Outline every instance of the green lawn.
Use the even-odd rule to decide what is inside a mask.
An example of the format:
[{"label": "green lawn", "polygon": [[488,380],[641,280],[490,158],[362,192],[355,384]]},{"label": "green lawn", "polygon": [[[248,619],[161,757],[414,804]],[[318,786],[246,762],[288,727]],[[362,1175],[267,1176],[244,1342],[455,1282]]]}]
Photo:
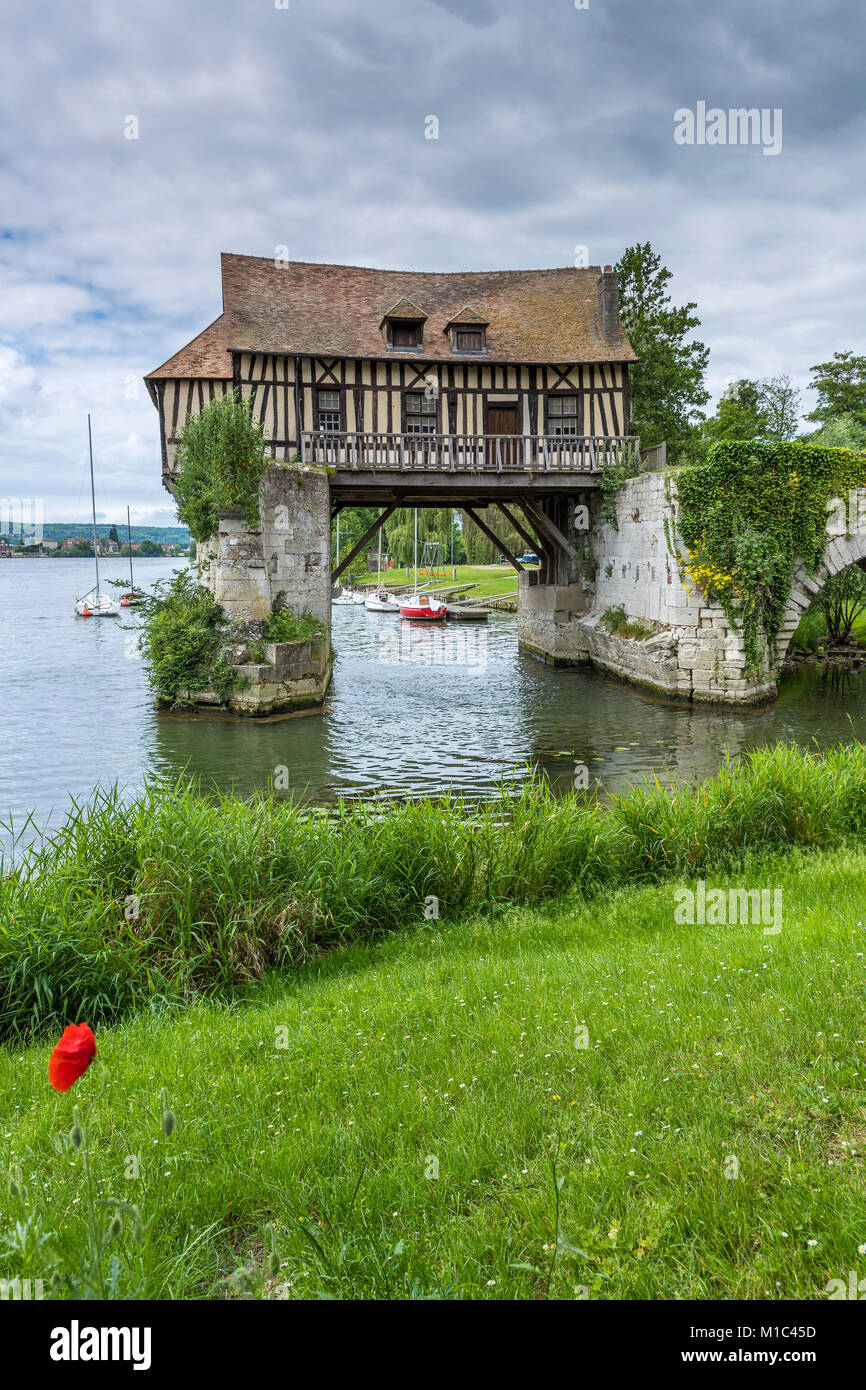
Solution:
[{"label": "green lawn", "polygon": [[[324,956],[299,972],[273,975],[234,1004],[200,1004],[168,1017],[140,1015],[97,1034],[110,1085],[96,1108],[89,1143],[94,1195],[139,1204],[143,1218],[156,1214],[150,1247],[133,1239],[134,1216],[127,1212],[102,1264],[118,1254],[116,1291],[120,1296],[223,1297],[226,1277],[251,1255],[259,1265],[273,1238],[282,1267],[253,1292],[386,1298],[444,1294],[470,1298],[821,1299],[828,1279],[866,1274],[866,1106],[863,1089],[866,850],[840,850],[753,862],[744,877],[710,880],[784,889],[782,932],[768,937],[759,926],[681,926],[674,923],[674,882],[452,924],[416,921],[411,932]],[[95,1065],[66,1097],[47,1088],[48,1045],[0,1049],[3,1146],[28,1190],[27,1204],[2,1190],[0,1232],[22,1221],[0,1273],[48,1277],[52,1243],[62,1271],[85,1262],[87,1195],[81,1153],[58,1142],[102,1082]],[[158,1093],[165,1086],[178,1124],[170,1138],[162,1137]]]},{"label": "green lawn", "polygon": [[[478,566],[460,565],[453,567],[449,564],[444,564],[444,578],[429,582],[423,575],[419,575],[419,585],[434,581],[437,586],[466,583],[472,583],[478,586],[465,597],[488,597],[517,591],[518,574],[509,564]],[[410,566],[405,568],[395,568],[386,572],[383,577],[386,584],[412,583],[415,570]],[[537,566],[528,566],[531,572]],[[451,577],[456,568],[456,578]]]}]

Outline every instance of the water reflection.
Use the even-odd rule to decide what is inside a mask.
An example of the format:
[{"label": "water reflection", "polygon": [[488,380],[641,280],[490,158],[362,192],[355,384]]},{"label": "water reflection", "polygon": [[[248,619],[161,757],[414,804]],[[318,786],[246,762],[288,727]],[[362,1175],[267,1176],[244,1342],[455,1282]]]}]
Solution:
[{"label": "water reflection", "polygon": [[[69,796],[86,797],[96,782],[118,782],[132,793],[150,772],[199,774],[205,784],[248,794],[285,768],[290,794],[327,806],[340,796],[407,795],[456,789],[472,797],[488,795],[505,777],[525,778],[534,764],[563,792],[574,785],[576,764],[583,763],[607,793],[647,775],[693,781],[712,776],[726,757],[778,741],[821,746],[864,735],[866,698],[862,668],[804,666],[783,676],[778,702],[757,710],[680,705],[639,692],[591,670],[555,670],[517,652],[515,618],[492,614],[487,624],[413,625],[359,608],[335,608],[333,615],[337,657],[332,690],[324,712],[263,721],[160,715],[154,712],[142,665],[120,624],[85,622],[72,616],[71,597],[83,574],[78,561],[0,561],[0,646],[5,702],[0,763],[0,807],[18,818],[33,808],[40,823],[53,808],[66,809]],[[178,566],[177,562],[141,562],[146,583]]]}]

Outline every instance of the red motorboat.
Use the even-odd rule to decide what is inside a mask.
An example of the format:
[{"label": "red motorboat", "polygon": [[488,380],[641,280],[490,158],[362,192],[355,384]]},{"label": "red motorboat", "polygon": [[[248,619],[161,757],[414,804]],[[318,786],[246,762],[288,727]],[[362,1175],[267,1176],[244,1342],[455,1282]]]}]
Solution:
[{"label": "red motorboat", "polygon": [[400,600],[399,606],[401,618],[419,621],[440,621],[446,619],[447,611],[446,604],[429,594],[417,593]]}]

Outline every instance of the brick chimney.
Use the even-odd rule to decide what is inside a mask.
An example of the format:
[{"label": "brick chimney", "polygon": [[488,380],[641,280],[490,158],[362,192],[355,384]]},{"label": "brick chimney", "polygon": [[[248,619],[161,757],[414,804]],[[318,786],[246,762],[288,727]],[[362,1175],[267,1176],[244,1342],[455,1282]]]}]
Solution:
[{"label": "brick chimney", "polygon": [[598,320],[602,337],[607,340],[617,340],[621,335],[619,312],[619,289],[618,276],[611,266],[607,264],[599,277],[598,292]]}]

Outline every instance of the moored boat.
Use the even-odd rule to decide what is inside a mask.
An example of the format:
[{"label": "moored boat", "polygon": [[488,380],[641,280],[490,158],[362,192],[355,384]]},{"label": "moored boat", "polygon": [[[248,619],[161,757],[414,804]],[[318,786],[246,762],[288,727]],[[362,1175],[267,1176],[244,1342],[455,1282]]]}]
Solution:
[{"label": "moored boat", "polygon": [[369,594],[366,598],[365,605],[368,611],[398,614],[400,610],[400,603],[386,591],[381,590],[378,592]]},{"label": "moored boat", "polygon": [[94,588],[75,602],[75,612],[82,617],[120,616],[121,602]]},{"label": "moored boat", "polygon": [[404,618],[419,621],[440,621],[446,618],[447,611],[446,606],[442,601],[427,593],[416,593],[400,601],[399,606],[400,616]]},{"label": "moored boat", "polygon": [[120,601],[112,598],[100,590],[99,564],[99,544],[97,536],[91,424],[90,416],[88,413],[88,436],[91,490],[93,551],[95,564],[95,586],[83,596],[75,601],[75,613],[85,618],[109,616],[120,616]]}]

